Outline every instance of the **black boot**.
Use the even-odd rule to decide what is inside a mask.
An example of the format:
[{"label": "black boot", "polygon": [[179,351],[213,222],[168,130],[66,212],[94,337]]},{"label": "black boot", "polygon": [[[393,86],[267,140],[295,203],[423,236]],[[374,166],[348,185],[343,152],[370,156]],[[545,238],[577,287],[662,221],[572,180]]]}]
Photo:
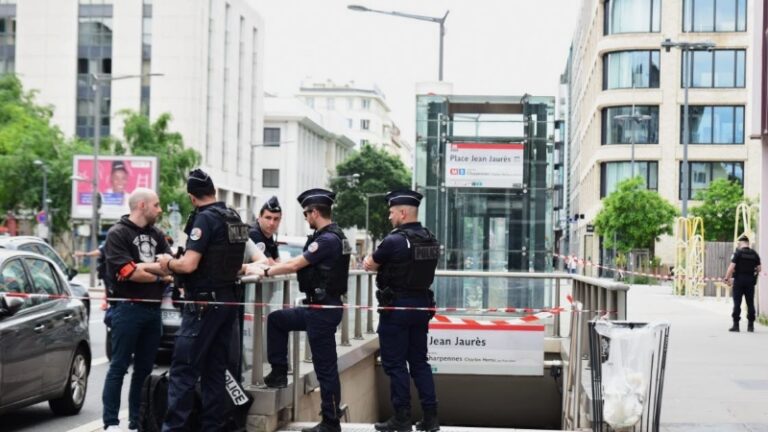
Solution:
[{"label": "black boot", "polygon": [[273,365],[271,371],[264,379],[264,383],[267,387],[272,388],[283,388],[287,387],[287,366],[277,365]]},{"label": "black boot", "polygon": [[322,421],[316,425],[310,428],[304,428],[300,431],[305,432],[341,432],[341,428],[340,423],[338,419],[335,420],[327,419],[323,417]]},{"label": "black boot", "polygon": [[424,409],[424,416],[422,420],[416,423],[416,431],[435,432],[440,430],[440,428],[436,408],[430,409]]},{"label": "black boot", "polygon": [[731,332],[739,332],[740,330],[739,326],[739,322],[738,320],[734,320],[733,322],[733,326],[728,330]]},{"label": "black boot", "polygon": [[754,332],[754,323],[753,321],[749,321],[747,331],[750,332]]},{"label": "black boot", "polygon": [[410,432],[412,429],[411,416],[410,409],[406,408],[397,408],[394,415],[391,418],[384,422],[375,423],[374,426],[377,431],[384,432]]}]

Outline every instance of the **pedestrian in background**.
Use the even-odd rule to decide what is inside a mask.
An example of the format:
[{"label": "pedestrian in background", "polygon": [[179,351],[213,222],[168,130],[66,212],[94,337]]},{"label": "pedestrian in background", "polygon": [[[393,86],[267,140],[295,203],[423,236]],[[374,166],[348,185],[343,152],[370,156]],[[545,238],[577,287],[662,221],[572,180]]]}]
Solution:
[{"label": "pedestrian in background", "polygon": [[757,277],[761,270],[761,261],[758,253],[751,248],[749,238],[743,234],[738,240],[738,247],[731,258],[731,262],[727,270],[725,277],[726,283],[732,284],[733,310],[732,314],[733,324],[729,331],[734,332],[740,332],[739,324],[740,320],[742,298],[746,299],[747,307],[748,332],[754,332],[754,322],[756,317],[754,303],[755,286],[757,281]]},{"label": "pedestrian in background", "polygon": [[107,278],[111,278],[114,298],[119,299],[111,307],[111,343],[112,357],[105,381],[102,396],[104,430],[109,431],[121,431],[118,417],[123,379],[132,361],[133,367],[129,395],[128,430],[138,429],[142,386],[146,377],[151,373],[162,333],[160,302],[166,284],[172,280],[155,260],[158,255],[171,252],[163,233],[154,225],[162,211],[158,197],[153,190],[139,188],[132,193],[128,201],[131,214],[122,217],[108,232],[104,248]]}]

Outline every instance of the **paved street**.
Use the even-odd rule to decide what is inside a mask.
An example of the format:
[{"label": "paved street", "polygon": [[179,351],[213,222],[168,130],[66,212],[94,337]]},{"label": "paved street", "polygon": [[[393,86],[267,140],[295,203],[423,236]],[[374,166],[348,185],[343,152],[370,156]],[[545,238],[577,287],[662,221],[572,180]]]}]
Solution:
[{"label": "paved street", "polygon": [[758,324],[755,333],[746,333],[744,318],[741,333],[728,333],[731,324],[730,312],[731,301],[711,298],[691,299],[672,296],[670,287],[648,286],[636,286],[629,291],[628,319],[637,321],[665,320],[671,323],[661,418],[664,432],[710,431],[727,432],[768,431],[768,369],[765,364],[768,357],[768,328]]}]

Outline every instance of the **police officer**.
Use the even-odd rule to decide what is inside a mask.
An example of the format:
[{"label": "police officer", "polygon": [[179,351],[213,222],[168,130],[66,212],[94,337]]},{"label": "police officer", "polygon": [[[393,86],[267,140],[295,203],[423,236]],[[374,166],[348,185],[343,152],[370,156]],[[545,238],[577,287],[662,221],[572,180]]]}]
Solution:
[{"label": "police officer", "polygon": [[256,245],[257,248],[267,256],[270,265],[279,262],[278,244],[275,241],[275,235],[279,227],[282,217],[282,210],[279,202],[276,196],[272,196],[269,200],[267,200],[261,208],[258,220],[250,230],[249,235],[251,239]]},{"label": "police officer", "polygon": [[749,238],[743,234],[738,240],[738,248],[733,255],[725,276],[726,283],[732,284],[733,308],[732,316],[733,320],[733,326],[728,330],[735,333],[740,331],[739,325],[741,309],[742,296],[746,298],[747,308],[748,332],[754,332],[754,323],[755,317],[754,299],[755,285],[757,281],[757,276],[761,271],[761,263],[760,258],[756,251],[750,248]]},{"label": "police officer", "polygon": [[[232,339],[231,335],[237,315],[237,308],[230,306],[196,304],[185,304],[182,314],[182,324],[177,334],[174,353],[169,375],[168,409],[162,430],[166,432],[186,430],[185,424],[194,409],[195,385],[201,377],[202,398],[201,431],[222,431],[226,413],[225,373]],[[184,228],[188,237],[185,254],[178,259],[165,255],[158,260],[164,268],[176,274],[184,275],[185,299],[202,302],[236,302],[236,280],[242,264],[245,245],[248,239],[248,225],[243,223],[237,213],[216,200],[216,192],[212,179],[199,168],[190,172],[187,182],[187,191],[195,209]]]},{"label": "police officer", "polygon": [[343,232],[332,220],[331,210],[336,193],[322,189],[310,189],[301,194],[298,199],[309,227],[316,231],[308,237],[303,254],[283,263],[264,268],[249,267],[245,274],[258,274],[266,277],[297,272],[300,291],[307,295],[305,303],[312,305],[325,305],[331,308],[294,308],[275,311],[268,315],[267,326],[267,356],[273,370],[263,379],[266,385],[275,389],[287,386],[287,348],[289,331],[306,331],[312,354],[313,365],[320,385],[322,421],[315,427],[304,429],[304,432],[337,432],[341,430],[339,418],[340,390],[337,362],[335,332],[342,319],[341,296],[346,293],[351,249]]},{"label": "police officer", "polygon": [[[377,271],[377,297],[380,306],[431,308],[435,306],[433,292],[429,289],[433,281],[440,250],[440,244],[430,231],[418,222],[418,209],[423,195],[411,190],[399,190],[388,193],[385,197],[389,205],[389,219],[394,229],[382,242],[374,253],[364,258],[364,268],[369,271]],[[395,414],[387,421],[375,424],[376,430],[386,432],[411,431],[410,377],[412,377],[418,391],[424,416],[416,425],[417,430],[432,432],[439,430],[436,395],[431,368],[427,360],[427,343],[428,323],[435,312],[423,310],[380,310],[381,315],[378,328],[382,365],[390,380],[390,396]]]}]

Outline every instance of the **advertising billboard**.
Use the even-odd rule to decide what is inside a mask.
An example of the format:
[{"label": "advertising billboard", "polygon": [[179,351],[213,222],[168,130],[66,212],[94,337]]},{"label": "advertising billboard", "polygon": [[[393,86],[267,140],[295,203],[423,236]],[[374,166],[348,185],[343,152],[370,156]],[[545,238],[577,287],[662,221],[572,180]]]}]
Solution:
[{"label": "advertising billboard", "polygon": [[523,188],[524,145],[520,143],[489,143],[455,142],[447,144],[445,163],[446,170],[445,177],[447,187],[490,188]]},{"label": "advertising billboard", "polygon": [[[101,199],[101,207],[99,212],[101,219],[115,220],[128,213],[128,198],[131,192],[137,188],[147,188],[157,191],[158,162],[156,157],[132,156],[98,156],[98,189]],[[92,215],[92,203],[93,155],[75,155],[73,163],[73,171],[75,178],[72,187],[72,217],[76,219],[90,219]]]}]

